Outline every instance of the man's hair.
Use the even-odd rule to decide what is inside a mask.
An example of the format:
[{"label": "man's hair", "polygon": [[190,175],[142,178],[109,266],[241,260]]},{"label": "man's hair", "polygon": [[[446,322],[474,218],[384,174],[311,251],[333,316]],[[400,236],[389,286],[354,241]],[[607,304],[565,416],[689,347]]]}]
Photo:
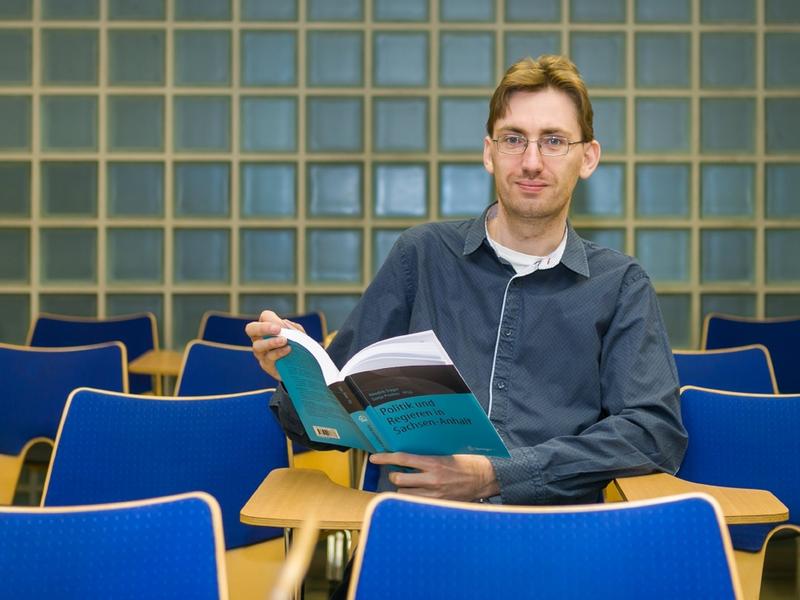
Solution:
[{"label": "man's hair", "polygon": [[493,130],[495,122],[504,116],[507,111],[511,95],[519,91],[533,92],[551,88],[561,91],[569,96],[575,105],[583,142],[594,140],[593,123],[593,110],[586,86],[575,64],[566,57],[551,55],[543,55],[535,59],[529,57],[521,60],[509,67],[495,91],[491,99],[488,119],[486,125],[489,136],[493,136]]}]

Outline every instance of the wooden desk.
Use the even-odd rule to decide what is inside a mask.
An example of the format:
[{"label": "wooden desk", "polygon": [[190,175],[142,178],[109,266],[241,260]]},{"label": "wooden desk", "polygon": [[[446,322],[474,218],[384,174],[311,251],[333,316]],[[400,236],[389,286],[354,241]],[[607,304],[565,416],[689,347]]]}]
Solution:
[{"label": "wooden desk", "polygon": [[784,521],[789,517],[788,508],[769,491],[743,488],[733,488],[701,484],[687,481],[665,473],[658,473],[642,476],[615,479],[615,485],[625,500],[641,500],[661,497],[668,495],[695,492],[707,493],[716,499],[721,507],[727,524],[745,524],[774,523]]},{"label": "wooden desk", "polygon": [[180,373],[182,363],[183,353],[178,351],[163,349],[165,350],[152,350],[145,353],[129,363],[129,373],[152,375],[154,382],[154,388],[156,395],[161,395],[166,386],[162,386],[162,379],[169,377],[177,377]]}]

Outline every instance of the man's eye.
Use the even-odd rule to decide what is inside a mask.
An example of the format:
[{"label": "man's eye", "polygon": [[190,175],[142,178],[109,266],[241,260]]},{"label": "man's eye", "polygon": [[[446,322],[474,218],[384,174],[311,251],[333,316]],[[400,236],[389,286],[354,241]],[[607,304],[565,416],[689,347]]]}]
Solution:
[{"label": "man's eye", "polygon": [[512,135],[508,135],[504,137],[504,142],[511,145],[523,145],[526,139],[521,136]]},{"label": "man's eye", "polygon": [[558,147],[565,143],[566,140],[564,138],[557,136],[546,136],[541,139],[543,144],[553,147]]}]

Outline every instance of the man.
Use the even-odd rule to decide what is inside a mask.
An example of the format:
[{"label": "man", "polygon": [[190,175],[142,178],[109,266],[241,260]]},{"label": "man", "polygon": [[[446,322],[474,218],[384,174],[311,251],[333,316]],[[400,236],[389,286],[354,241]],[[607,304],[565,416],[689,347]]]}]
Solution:
[{"label": "man", "polygon": [[[509,448],[512,458],[460,455],[440,457],[393,453],[374,454],[369,460],[378,465],[399,465],[410,469],[384,471],[384,485],[411,494],[468,501],[483,500],[513,504],[549,504],[594,502],[612,477],[678,469],[687,440],[679,415],[677,375],[653,288],[644,270],[631,258],[579,238],[566,220],[577,179],[587,179],[598,166],[601,150],[593,134],[593,113],[586,88],[575,66],[565,57],[543,56],[536,60],[526,59],[510,67],[492,97],[483,150],[484,166],[494,177],[498,200],[476,219],[452,223],[432,223],[412,228],[402,234],[360,301],[337,335],[328,352],[339,367],[356,351],[380,339],[433,328]],[[289,352],[285,338],[277,336],[280,326],[294,326],[268,310],[246,328],[264,370],[279,378],[274,363]],[[290,438],[309,444],[286,391],[278,390],[271,404]]]}]

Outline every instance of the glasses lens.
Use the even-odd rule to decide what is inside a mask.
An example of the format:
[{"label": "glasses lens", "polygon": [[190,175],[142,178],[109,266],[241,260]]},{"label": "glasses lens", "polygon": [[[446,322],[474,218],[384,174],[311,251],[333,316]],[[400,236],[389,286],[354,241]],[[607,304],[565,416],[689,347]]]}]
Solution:
[{"label": "glasses lens", "polygon": [[538,141],[542,154],[549,156],[557,156],[565,154],[570,146],[567,139],[560,136],[551,135],[542,137]]},{"label": "glasses lens", "polygon": [[528,140],[524,137],[520,135],[509,134],[501,136],[498,140],[498,145],[500,150],[505,153],[512,154],[520,154],[524,152],[528,144]]}]

